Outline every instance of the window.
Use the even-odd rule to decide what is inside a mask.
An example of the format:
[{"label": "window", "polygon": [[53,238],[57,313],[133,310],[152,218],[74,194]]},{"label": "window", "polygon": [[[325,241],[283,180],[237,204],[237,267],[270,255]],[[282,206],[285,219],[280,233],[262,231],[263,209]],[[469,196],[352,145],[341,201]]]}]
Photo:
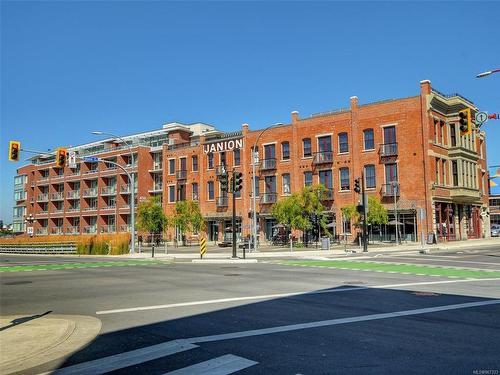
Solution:
[{"label": "window", "polygon": [[284,142],[283,141],[281,145],[282,147],[282,160],[289,160],[290,158],[290,146],[288,141]]},{"label": "window", "polygon": [[348,151],[348,134],[346,133],[341,133],[338,135],[339,141],[339,153],[347,153]]},{"label": "window", "polygon": [[398,181],[397,164],[385,164],[385,172],[386,184],[391,184],[392,182],[396,182]]},{"label": "window", "polygon": [[199,200],[198,191],[198,183],[192,183],[192,200],[196,200],[195,201]]},{"label": "window", "polygon": [[185,157],[181,158],[180,159],[180,169],[181,171],[185,171],[187,170],[187,166],[186,159]]},{"label": "window", "polygon": [[175,159],[169,159],[169,174],[171,175],[175,174]]},{"label": "window", "polygon": [[240,155],[240,149],[235,149],[233,152],[234,166],[239,166],[241,164]]},{"label": "window", "polygon": [[169,187],[169,201],[170,203],[175,202],[175,187],[176,186],[172,185],[170,186]]},{"label": "window", "polygon": [[323,185],[328,189],[332,189],[333,187],[332,171],[330,170],[319,171],[319,183]]},{"label": "window", "polygon": [[282,193],[285,195],[291,194],[291,185],[290,174],[287,173],[282,175]]},{"label": "window", "polygon": [[214,182],[212,181],[208,181],[207,184],[208,196],[208,200],[214,200]]},{"label": "window", "polygon": [[266,176],[265,179],[265,193],[276,193],[276,176]]},{"label": "window", "polygon": [[219,165],[226,165],[227,163],[226,156],[226,152],[220,152],[219,154],[219,158],[220,162]]},{"label": "window", "polygon": [[453,182],[453,186],[458,186],[458,168],[457,161],[455,160],[452,161],[452,166]]},{"label": "window", "polygon": [[308,157],[312,156],[311,144],[311,140],[310,138],[306,138],[304,139],[303,140],[303,155],[304,157]]},{"label": "window", "polygon": [[371,189],[376,187],[375,165],[367,165],[364,167],[365,175],[365,184],[367,189]]},{"label": "window", "polygon": [[312,184],[312,171],[308,171],[304,172],[304,186],[311,186]]},{"label": "window", "polygon": [[340,168],[340,184],[341,190],[350,190],[349,173],[349,169],[347,168]]},{"label": "window", "polygon": [[193,155],[192,158],[192,171],[194,172],[198,171],[198,157],[197,155]]},{"label": "window", "polygon": [[446,186],[447,182],[446,160],[443,159],[442,162],[442,181],[441,179],[442,185]]},{"label": "window", "polygon": [[213,169],[214,167],[214,157],[213,153],[209,153],[207,154],[208,162],[208,169]]},{"label": "window", "polygon": [[26,199],[26,192],[23,190],[15,190],[14,193],[14,200],[22,200]]},{"label": "window", "polygon": [[438,184],[439,184],[439,168],[440,160],[439,158],[435,158],[435,183]]},{"label": "window", "polygon": [[367,129],[363,131],[364,135],[364,149],[367,150],[372,150],[375,148],[374,145],[374,133],[373,129]]},{"label": "window", "polygon": [[396,143],[396,137],[395,126],[389,126],[384,128],[384,142],[385,144],[389,144]]},{"label": "window", "polygon": [[456,139],[457,141],[456,134],[456,129],[455,124],[450,124],[450,131],[451,145],[452,147],[456,147],[457,144]]},{"label": "window", "polygon": [[318,151],[321,153],[325,153],[330,152],[332,151],[332,147],[331,136],[324,136],[322,137],[318,137]]},{"label": "window", "polygon": [[273,144],[269,144],[271,145],[264,145],[264,159],[274,159],[276,158],[275,145]]}]

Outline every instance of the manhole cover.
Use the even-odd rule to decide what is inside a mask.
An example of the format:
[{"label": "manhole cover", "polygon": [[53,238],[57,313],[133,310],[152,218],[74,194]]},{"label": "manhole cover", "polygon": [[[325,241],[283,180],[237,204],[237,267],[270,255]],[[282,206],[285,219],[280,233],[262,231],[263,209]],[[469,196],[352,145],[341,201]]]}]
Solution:
[{"label": "manhole cover", "polygon": [[17,282],[13,282],[5,283],[5,285],[20,285],[33,283],[30,281],[15,281]]},{"label": "manhole cover", "polygon": [[344,281],[343,284],[349,285],[353,285],[366,284],[366,282],[360,281]]},{"label": "manhole cover", "polygon": [[230,274],[224,274],[224,276],[239,276],[242,274],[232,273]]},{"label": "manhole cover", "polygon": [[438,296],[441,294],[431,292],[417,291],[411,293],[418,296]]}]

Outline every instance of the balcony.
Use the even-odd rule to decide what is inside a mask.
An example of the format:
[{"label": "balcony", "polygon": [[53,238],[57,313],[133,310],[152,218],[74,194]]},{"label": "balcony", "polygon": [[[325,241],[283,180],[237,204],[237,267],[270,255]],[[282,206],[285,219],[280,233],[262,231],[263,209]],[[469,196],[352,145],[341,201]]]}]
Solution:
[{"label": "balcony", "polygon": [[277,194],[275,193],[265,193],[261,195],[260,199],[260,203],[263,204],[272,204],[276,203],[277,199]]},{"label": "balcony", "polygon": [[101,195],[104,196],[116,195],[117,190],[116,187],[117,186],[109,186],[107,187],[103,187],[101,190]]},{"label": "balcony", "polygon": [[51,230],[51,235],[63,235],[64,233],[63,227],[52,227]]},{"label": "balcony", "polygon": [[80,197],[80,190],[75,190],[67,192],[67,198],[70,199],[79,199]]},{"label": "balcony", "polygon": [[116,209],[116,205],[107,205],[109,206],[105,206],[100,209],[102,210],[114,210]]},{"label": "balcony", "polygon": [[318,152],[314,154],[313,160],[313,164],[315,165],[332,163],[333,161],[333,152],[331,151],[321,151],[323,152]]},{"label": "balcony", "polygon": [[65,177],[69,178],[76,177],[80,176],[80,171],[75,171],[75,172],[67,174],[67,176]]},{"label": "balcony", "polygon": [[226,173],[227,175],[228,171],[227,165],[222,164],[215,167],[215,173],[216,177],[219,177],[225,173]]},{"label": "balcony", "polygon": [[381,193],[382,197],[390,197],[399,196],[400,194],[399,184],[395,183],[397,184],[391,183],[393,184],[386,184],[382,185]]},{"label": "balcony", "polygon": [[219,207],[228,207],[228,197],[226,196],[220,196],[222,197],[217,197],[216,202],[216,206]]},{"label": "balcony", "polygon": [[53,176],[51,178],[52,181],[62,179],[64,178],[64,174],[58,175],[60,174]]},{"label": "balcony", "polygon": [[152,169],[149,169],[149,172],[153,173],[157,173],[162,172],[163,168],[162,163],[154,163]]},{"label": "balcony", "polygon": [[[120,192],[123,194],[130,194],[131,192],[131,185],[127,184],[128,185],[124,185],[120,186]],[[137,193],[138,190],[136,186],[133,193]]]},{"label": "balcony", "polygon": [[58,208],[54,209],[51,213],[56,215],[59,214],[63,214],[64,212],[64,208]]},{"label": "balcony", "polygon": [[333,190],[334,189],[328,188],[323,192],[322,199],[324,201],[330,201],[334,200],[334,194]]},{"label": "balcony", "polygon": [[98,172],[98,169],[91,169],[84,172],[85,175],[89,174],[93,174]]},{"label": "balcony", "polygon": [[37,202],[48,202],[49,199],[48,194],[49,193],[46,193],[42,194],[38,194],[37,198]]},{"label": "balcony", "polygon": [[398,155],[398,144],[396,143],[386,143],[380,145],[380,157],[393,157]]},{"label": "balcony", "polygon": [[66,234],[71,235],[76,235],[80,234],[80,230],[79,226],[71,226],[66,228]]},{"label": "balcony", "polygon": [[50,197],[52,201],[60,201],[64,200],[64,192],[54,192],[56,193],[51,193],[51,197]]},{"label": "balcony", "polygon": [[95,206],[92,206],[84,208],[83,212],[84,211],[97,211],[97,207]]},{"label": "balcony", "polygon": [[37,228],[36,231],[36,235],[47,235],[48,233],[48,227],[43,227],[41,228]]},{"label": "balcony", "polygon": [[97,197],[97,187],[93,188],[91,188],[85,189],[83,193],[83,197],[86,198]]},{"label": "balcony", "polygon": [[187,179],[187,170],[179,170],[177,171],[176,172],[176,179],[179,180],[183,180]]},{"label": "balcony", "polygon": [[261,161],[260,168],[261,171],[270,170],[275,170],[276,168],[276,159],[274,158],[270,158],[268,159],[264,159]]},{"label": "balcony", "polygon": [[126,204],[124,205],[119,206],[119,209],[122,210],[128,210],[130,209],[130,205]]},{"label": "balcony", "polygon": [[477,202],[481,197],[481,192],[477,189],[468,188],[464,187],[454,187],[450,188],[450,196],[459,200],[462,202],[468,203]]},{"label": "balcony", "polygon": [[95,226],[85,226],[83,232],[85,234],[96,234],[97,232],[97,226],[93,225]]},{"label": "balcony", "polygon": [[120,225],[120,232],[130,232],[131,230],[131,226],[129,225]]},{"label": "balcony", "polygon": [[156,184],[152,187],[152,189],[147,190],[151,193],[161,193],[162,191],[162,184]]},{"label": "balcony", "polygon": [[103,233],[114,233],[115,231],[115,225],[105,225],[100,227],[100,232]]},{"label": "balcony", "polygon": [[47,184],[49,180],[49,177],[48,176],[44,176],[40,178],[39,178],[38,182],[37,180],[38,184]]},{"label": "balcony", "polygon": [[41,211],[37,213],[36,212],[36,216],[37,218],[42,217],[47,217],[48,215],[48,211],[46,210],[42,211]]},{"label": "balcony", "polygon": [[81,210],[81,208],[79,207],[71,207],[67,209],[67,213],[69,213],[80,212]]},{"label": "balcony", "polygon": [[110,166],[101,170],[101,174],[112,173],[117,172],[115,171],[119,168],[115,166]]}]

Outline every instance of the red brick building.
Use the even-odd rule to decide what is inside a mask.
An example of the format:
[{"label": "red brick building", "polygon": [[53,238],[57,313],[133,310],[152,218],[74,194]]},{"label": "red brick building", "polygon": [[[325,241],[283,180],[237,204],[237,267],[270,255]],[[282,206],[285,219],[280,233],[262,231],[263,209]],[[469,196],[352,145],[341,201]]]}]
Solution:
[{"label": "red brick building", "polygon": [[[488,191],[485,134],[477,129],[467,136],[459,136],[458,111],[469,107],[474,115],[478,110],[472,102],[457,94],[445,95],[432,88],[429,81],[421,81],[419,95],[359,105],[357,97],[351,97],[349,108],[300,118],[298,112],[292,112],[290,124],[276,125],[270,129],[251,130],[245,123],[239,132],[224,133],[207,124],[200,123],[188,125],[177,123],[166,124],[160,130],[137,134],[119,139],[114,138],[70,148],[80,156],[93,155],[116,162],[136,174],[137,202],[153,195],[161,195],[165,213],[172,212],[176,200],[198,200],[206,223],[206,234],[211,241],[220,240],[231,221],[232,206],[231,195],[221,192],[219,178],[223,170],[243,172],[243,188],[236,200],[238,227],[242,235],[251,234],[252,188],[252,148],[256,141],[260,159],[257,166],[256,196],[260,238],[271,237],[276,222],[270,214],[272,204],[306,185],[322,183],[329,190],[324,204],[335,235],[345,232],[340,207],[359,202],[360,196],[353,191],[354,180],[364,172],[366,191],[375,196],[387,207],[392,224],[371,229],[372,235],[384,239],[394,238],[396,225],[405,240],[418,241],[421,233],[434,233],[438,240],[454,240],[489,236],[489,224],[487,215]],[[31,159],[31,164],[18,169],[15,185],[14,225],[18,232],[27,231],[22,219],[31,213],[37,220],[33,225],[35,234],[62,233],[66,234],[111,232],[129,230],[130,216],[130,186],[126,174],[115,168],[107,168],[104,163],[78,162],[76,167],[54,168],[54,156],[38,155]],[[135,154],[133,166],[129,146]]]}]

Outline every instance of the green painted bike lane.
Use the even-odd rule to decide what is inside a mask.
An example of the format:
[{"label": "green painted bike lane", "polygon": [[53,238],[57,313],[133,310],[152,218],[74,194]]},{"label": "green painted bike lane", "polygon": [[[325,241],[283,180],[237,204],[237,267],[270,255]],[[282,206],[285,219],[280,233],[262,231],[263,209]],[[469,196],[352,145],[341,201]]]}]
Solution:
[{"label": "green painted bike lane", "polygon": [[348,260],[303,260],[297,261],[291,260],[282,262],[279,264],[298,266],[302,266],[330,268],[349,270],[355,270],[379,272],[394,273],[409,274],[429,276],[437,276],[453,278],[479,279],[484,278],[500,278],[500,271],[481,270],[462,268],[434,266],[396,263],[395,264],[387,263],[383,263]]},{"label": "green painted bike lane", "polygon": [[115,267],[140,266],[161,265],[166,263],[162,261],[109,261],[97,262],[75,263],[65,263],[53,264],[33,265],[7,266],[0,266],[0,272],[11,272],[34,271],[43,271],[62,270],[75,269],[92,268]]}]

